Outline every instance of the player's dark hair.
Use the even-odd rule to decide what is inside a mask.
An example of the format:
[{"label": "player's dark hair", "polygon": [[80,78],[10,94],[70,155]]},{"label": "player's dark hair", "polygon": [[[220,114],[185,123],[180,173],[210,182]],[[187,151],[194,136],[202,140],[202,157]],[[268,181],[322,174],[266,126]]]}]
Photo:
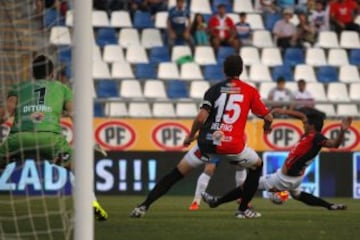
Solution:
[{"label": "player's dark hair", "polygon": [[319,114],[311,113],[312,114],[308,114],[307,117],[308,123],[309,125],[313,125],[316,131],[321,132],[321,131],[323,127],[324,121],[324,117]]},{"label": "player's dark hair", "polygon": [[243,70],[243,61],[240,55],[231,55],[225,59],[223,67],[224,72],[227,77],[236,77],[240,76]]},{"label": "player's dark hair", "polygon": [[49,75],[53,73],[53,69],[54,67],[52,61],[47,57],[43,55],[39,55],[34,59],[32,63],[33,77],[36,79],[44,79],[48,77]]}]

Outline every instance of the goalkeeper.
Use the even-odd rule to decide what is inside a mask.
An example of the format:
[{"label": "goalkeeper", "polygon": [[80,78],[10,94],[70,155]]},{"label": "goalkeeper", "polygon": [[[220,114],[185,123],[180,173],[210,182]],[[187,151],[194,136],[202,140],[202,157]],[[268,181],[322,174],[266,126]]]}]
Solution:
[{"label": "goalkeeper", "polygon": [[[9,136],[6,140],[0,147],[0,169],[6,165],[12,158],[27,156],[35,156],[40,158],[53,160],[53,163],[62,166],[71,171],[72,148],[61,133],[60,119],[64,110],[70,117],[73,110],[73,97],[71,89],[58,81],[53,80],[53,65],[52,61],[42,54],[34,59],[32,66],[34,80],[30,81],[24,81],[14,85],[8,93],[7,102],[7,109],[0,110],[1,122],[14,115],[14,122]],[[107,212],[103,209],[97,201],[94,194],[93,204],[96,220],[106,220],[108,216]]]}]

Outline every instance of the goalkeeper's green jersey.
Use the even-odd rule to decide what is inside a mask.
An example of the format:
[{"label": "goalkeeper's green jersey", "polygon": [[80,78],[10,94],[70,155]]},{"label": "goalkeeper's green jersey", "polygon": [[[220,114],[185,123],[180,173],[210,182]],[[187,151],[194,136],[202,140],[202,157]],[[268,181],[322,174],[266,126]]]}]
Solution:
[{"label": "goalkeeper's green jersey", "polygon": [[48,132],[61,133],[60,119],[66,103],[73,100],[73,95],[71,89],[58,81],[52,80],[35,80],[33,81],[26,81],[13,85],[8,93],[8,97],[13,96],[17,96],[17,105],[15,111],[14,123],[10,133],[21,132]]}]

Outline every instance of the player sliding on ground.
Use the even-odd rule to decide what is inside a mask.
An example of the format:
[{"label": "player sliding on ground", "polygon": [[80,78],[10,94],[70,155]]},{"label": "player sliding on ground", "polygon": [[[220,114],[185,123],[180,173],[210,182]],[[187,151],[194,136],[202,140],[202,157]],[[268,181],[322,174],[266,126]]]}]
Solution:
[{"label": "player sliding on ground", "polygon": [[184,140],[184,145],[189,146],[193,140],[197,139],[197,144],[189,151],[175,168],[158,182],[154,188],[148,195],[144,202],[138,205],[130,214],[131,217],[140,217],[144,215],[151,205],[153,203],[167,192],[174,184],[180,180],[193,169],[207,162],[211,162],[217,159],[235,162],[240,166],[248,169],[247,177],[243,186],[244,191],[236,217],[241,218],[252,218],[259,217],[260,213],[256,212],[248,206],[257,189],[259,180],[262,170],[262,161],[253,149],[249,148],[244,141],[244,132],[249,110],[266,121],[271,123],[272,119],[272,115],[261,100],[258,91],[253,87],[240,80],[239,77],[243,70],[243,62],[241,57],[233,55],[225,59],[223,69],[227,79],[213,86],[206,91],[201,108],[193,123],[190,133]]},{"label": "player sliding on ground", "polygon": [[[32,66],[34,80],[24,81],[12,86],[8,94],[6,111],[0,112],[1,122],[14,115],[14,122],[9,135],[5,142],[0,147],[0,169],[4,167],[14,156],[18,156],[22,159],[26,156],[36,156],[45,159],[53,160],[55,164],[60,165],[71,171],[72,148],[61,133],[60,119],[63,111],[66,111],[67,115],[71,116],[73,111],[73,98],[71,89],[58,81],[53,80],[53,62],[42,54],[34,59]],[[108,213],[100,206],[94,194],[93,199],[93,205],[96,219],[100,221],[108,219]]]},{"label": "player sliding on ground", "polygon": [[[274,109],[271,113],[283,114],[300,119],[304,125],[304,134],[296,145],[291,149],[289,154],[285,161],[284,165],[274,173],[267,176],[262,176],[259,181],[259,190],[265,190],[271,192],[289,191],[293,198],[306,204],[312,206],[316,206],[323,207],[329,210],[345,210],[346,206],[342,204],[338,204],[330,203],[320,198],[308,193],[301,191],[300,185],[304,177],[304,173],[306,169],[312,162],[315,157],[320,151],[322,147],[331,148],[338,148],[343,141],[345,132],[351,125],[352,119],[348,117],[341,122],[340,134],[334,139],[327,139],[321,132],[324,120],[323,117],[317,114],[310,114],[307,116],[300,112],[290,110],[278,109]],[[241,188],[237,188],[221,197],[215,197],[205,192],[202,193],[203,200],[208,203],[210,207],[214,208],[224,203],[232,201],[242,197],[244,194]]]}]

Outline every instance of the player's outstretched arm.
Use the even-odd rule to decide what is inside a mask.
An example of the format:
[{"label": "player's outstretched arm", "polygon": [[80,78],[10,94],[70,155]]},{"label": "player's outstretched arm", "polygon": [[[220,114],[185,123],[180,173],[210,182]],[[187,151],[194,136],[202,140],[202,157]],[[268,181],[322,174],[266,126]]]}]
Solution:
[{"label": "player's outstretched arm", "polygon": [[338,136],[334,139],[330,139],[326,140],[323,146],[329,148],[338,148],[341,144],[343,142],[345,133],[347,129],[351,126],[352,121],[352,117],[348,117],[344,119],[343,119],[341,123],[340,132]]},{"label": "player's outstretched arm", "polygon": [[203,125],[204,123],[207,119],[209,115],[209,114],[208,110],[201,108],[196,118],[194,119],[190,133],[185,139],[183,145],[185,146],[189,146],[193,140],[194,141],[197,137],[196,136],[197,133]]}]

